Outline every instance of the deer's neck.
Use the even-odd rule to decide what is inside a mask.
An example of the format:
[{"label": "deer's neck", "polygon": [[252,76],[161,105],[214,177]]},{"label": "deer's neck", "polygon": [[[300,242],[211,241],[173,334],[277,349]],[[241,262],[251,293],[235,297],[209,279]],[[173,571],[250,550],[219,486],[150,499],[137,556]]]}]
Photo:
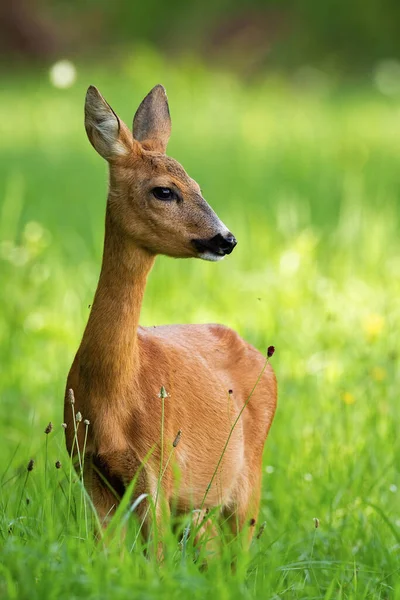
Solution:
[{"label": "deer's neck", "polygon": [[97,396],[108,397],[110,401],[117,396],[123,397],[126,389],[131,383],[138,368],[139,361],[137,333],[142,302],[148,273],[151,269],[154,262],[154,256],[133,244],[131,240],[118,230],[107,210],[103,259],[101,272],[89,319],[80,348],[80,358],[81,372],[87,381],[85,387]]}]

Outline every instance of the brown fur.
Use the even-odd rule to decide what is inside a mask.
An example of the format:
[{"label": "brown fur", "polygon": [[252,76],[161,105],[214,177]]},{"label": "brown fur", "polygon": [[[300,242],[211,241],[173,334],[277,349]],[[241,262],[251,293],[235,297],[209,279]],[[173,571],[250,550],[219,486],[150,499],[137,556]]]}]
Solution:
[{"label": "brown fur", "polygon": [[[135,496],[145,492],[154,494],[159,473],[161,417],[160,387],[166,388],[164,431],[165,459],[178,430],[182,430],[181,440],[175,451],[175,460],[182,474],[177,488],[169,468],[161,482],[165,506],[173,506],[179,511],[220,506],[225,514],[232,515],[232,527],[241,529],[257,516],[260,498],[262,451],[275,411],[277,391],[275,377],[270,366],[266,368],[232,435],[218,472],[202,506],[204,496],[234,421],[264,368],[266,358],[233,331],[220,325],[181,325],[144,328],[139,326],[140,311],[147,277],[158,253],[184,258],[199,255],[191,243],[192,238],[211,238],[224,227],[202,196],[199,188],[178,163],[164,154],[170,129],[168,105],[163,87],[157,85],[142,103],[135,118],[133,136],[95,89],[89,87],[85,110],[85,123],[90,142],[110,164],[110,186],[107,206],[103,262],[99,281],[87,326],[68,377],[67,390],[72,387],[76,401],[75,409],[90,421],[87,449],[85,481],[101,520],[105,521],[113,512],[122,493],[151,449],[154,453],[139,475]],[[157,186],[177,189],[180,201],[166,202],[155,199],[150,190]],[[65,412],[67,447],[71,453],[73,440],[72,411],[66,395]],[[103,483],[102,475],[111,483],[116,495]],[[144,516],[146,504],[142,503],[137,511]],[[79,443],[83,447],[83,426]],[[249,526],[249,537],[254,528]]]}]

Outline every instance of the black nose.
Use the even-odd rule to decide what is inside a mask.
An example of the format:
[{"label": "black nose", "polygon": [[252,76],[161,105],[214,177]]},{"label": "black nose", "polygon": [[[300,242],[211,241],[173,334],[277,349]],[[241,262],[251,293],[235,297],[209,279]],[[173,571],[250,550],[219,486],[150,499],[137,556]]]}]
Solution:
[{"label": "black nose", "polygon": [[213,237],[209,239],[196,239],[191,241],[195,247],[199,252],[203,252],[210,251],[218,255],[223,255],[230,254],[233,250],[237,243],[235,238],[230,232],[225,236],[218,234]]},{"label": "black nose", "polygon": [[220,234],[218,234],[213,238],[210,241],[215,244],[217,248],[225,254],[230,254],[233,250],[237,243],[235,237],[229,232],[225,237]]}]

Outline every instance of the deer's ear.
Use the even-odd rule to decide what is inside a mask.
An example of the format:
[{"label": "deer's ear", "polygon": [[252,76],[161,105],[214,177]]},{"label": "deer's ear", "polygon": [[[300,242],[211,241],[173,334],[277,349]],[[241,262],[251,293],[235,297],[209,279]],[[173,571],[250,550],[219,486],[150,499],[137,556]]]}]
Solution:
[{"label": "deer's ear", "polygon": [[145,149],[153,150],[161,152],[165,152],[171,131],[171,122],[167,97],[165,89],[162,85],[156,85],[142,101],[135,115],[133,122],[133,137],[140,142]]},{"label": "deer's ear", "polygon": [[87,91],[85,105],[85,127],[89,140],[98,153],[108,161],[118,156],[122,156],[128,154],[133,142],[133,139],[129,145],[129,138],[127,135],[127,129],[110,106],[102,96],[96,87],[90,86]]}]

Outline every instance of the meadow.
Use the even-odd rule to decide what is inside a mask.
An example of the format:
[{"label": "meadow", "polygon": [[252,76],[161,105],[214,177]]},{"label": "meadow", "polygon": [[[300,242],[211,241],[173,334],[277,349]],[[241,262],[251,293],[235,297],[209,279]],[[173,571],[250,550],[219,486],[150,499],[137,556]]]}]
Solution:
[{"label": "meadow", "polygon": [[[400,457],[398,395],[400,381],[398,332],[400,323],[400,103],[377,92],[368,81],[354,86],[303,85],[277,76],[246,84],[225,73],[208,71],[193,60],[170,66],[156,55],[149,54],[107,67],[77,65],[78,80],[71,89],[54,89],[45,70],[5,76],[0,97],[1,125],[0,148],[0,383],[1,405],[0,436],[0,597],[14,599],[61,598],[152,598],[391,599],[400,598]],[[64,383],[87,319],[100,268],[107,183],[107,167],[88,143],[83,125],[83,99],[88,84],[95,84],[128,125],[141,98],[159,81],[168,89],[173,129],[169,151],[201,185],[204,195],[239,241],[234,253],[219,264],[159,257],[150,278],[143,306],[142,324],[218,322],[231,326],[263,352],[272,344],[277,348],[271,360],[279,382],[279,406],[265,450],[263,492],[259,523],[266,527],[247,552],[237,543],[226,543],[220,557],[210,560],[205,571],[189,541],[167,533],[164,565],[145,557],[140,540],[135,543],[136,524],[125,505],[114,527],[132,520],[123,550],[113,541],[105,548],[95,544],[90,531],[93,517],[77,476],[71,473],[62,430]],[[237,569],[230,569],[233,552],[237,555]],[[29,459],[35,460],[33,471],[27,471]],[[43,433],[50,420],[54,431]]]}]

